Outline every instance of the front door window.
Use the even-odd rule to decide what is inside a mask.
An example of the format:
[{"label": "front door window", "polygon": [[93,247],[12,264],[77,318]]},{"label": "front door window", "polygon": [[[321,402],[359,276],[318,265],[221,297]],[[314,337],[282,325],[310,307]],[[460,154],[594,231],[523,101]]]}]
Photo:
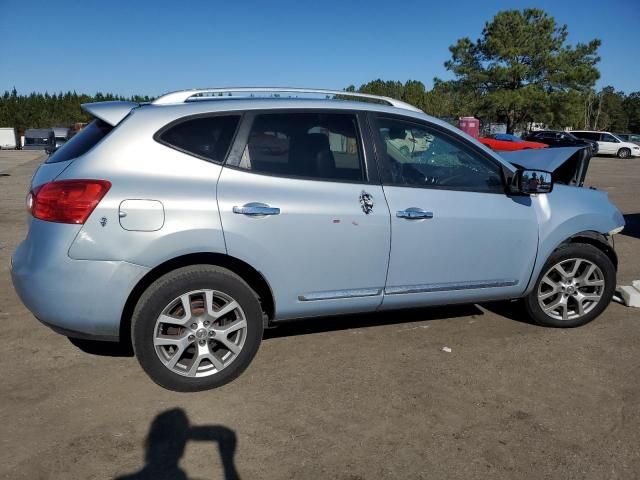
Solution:
[{"label": "front door window", "polygon": [[500,166],[488,160],[453,137],[436,130],[399,120],[383,118],[378,120],[378,130],[385,149],[392,184],[399,185],[495,193],[504,192]]}]

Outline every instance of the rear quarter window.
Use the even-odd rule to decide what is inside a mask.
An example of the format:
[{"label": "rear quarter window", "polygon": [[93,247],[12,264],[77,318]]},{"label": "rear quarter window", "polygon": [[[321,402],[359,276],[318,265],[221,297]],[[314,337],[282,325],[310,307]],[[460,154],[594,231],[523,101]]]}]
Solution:
[{"label": "rear quarter window", "polygon": [[223,115],[182,119],[166,127],[158,132],[155,137],[160,143],[188,154],[217,163],[223,163],[232,141],[240,119],[240,115]]},{"label": "rear quarter window", "polygon": [[56,150],[45,162],[49,164],[67,161],[74,159],[84,154],[92,148],[114,128],[102,120],[96,119]]}]

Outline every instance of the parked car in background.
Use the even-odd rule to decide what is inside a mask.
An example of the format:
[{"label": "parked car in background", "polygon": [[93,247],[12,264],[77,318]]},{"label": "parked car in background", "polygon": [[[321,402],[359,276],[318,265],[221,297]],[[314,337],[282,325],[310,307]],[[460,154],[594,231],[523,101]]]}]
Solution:
[{"label": "parked car in background", "polygon": [[623,141],[628,142],[635,143],[635,144],[640,146],[640,134],[632,134],[628,133],[626,134],[622,134],[616,133],[615,136]]},{"label": "parked car in background", "polygon": [[24,150],[44,150],[48,147],[49,143],[49,139],[50,129],[27,129],[25,132],[25,137]]},{"label": "parked car in background", "polygon": [[525,140],[544,143],[551,147],[572,147],[589,146],[591,155],[597,154],[598,150],[598,142],[594,140],[581,139],[568,132],[545,130],[543,131],[534,131],[525,136]]},{"label": "parked car in background", "polygon": [[[281,88],[211,89],[172,92],[146,104],[118,101],[82,105],[96,119],[36,170],[26,202],[31,215],[28,234],[12,256],[11,273],[18,295],[36,318],[68,337],[131,342],[142,368],[161,386],[182,392],[214,388],[235,379],[253,360],[262,339],[264,326],[291,319],[434,305],[520,299],[532,320],[551,327],[575,327],[588,323],[605,310],[615,290],[617,258],[609,237],[623,229],[624,217],[602,191],[581,187],[586,171],[578,172],[575,148],[496,153],[459,130],[399,100],[351,92]],[[408,137],[429,140],[419,144],[420,154],[402,149]],[[316,94],[319,99],[272,97],[281,94]],[[344,97],[375,99],[378,103],[347,101]],[[225,93],[240,93],[238,97],[218,96]],[[249,98],[262,93],[270,98]]]},{"label": "parked car in background", "polygon": [[16,133],[14,128],[0,128],[0,149],[17,149],[16,138]]},{"label": "parked car in background", "polygon": [[538,142],[526,141],[514,135],[508,134],[495,134],[487,137],[482,137],[477,139],[483,144],[496,151],[512,151],[530,149],[548,148],[546,144]]},{"label": "parked car in background", "polygon": [[590,140],[598,142],[598,150],[599,154],[610,155],[615,155],[619,158],[640,157],[640,146],[630,142],[626,142],[617,137],[613,134],[609,132],[587,131],[579,130],[569,132],[578,138]]},{"label": "parked car in background", "polygon": [[50,129],[47,148],[44,150],[48,153],[52,153],[66,143],[68,139],[69,129],[61,127],[54,127]]}]

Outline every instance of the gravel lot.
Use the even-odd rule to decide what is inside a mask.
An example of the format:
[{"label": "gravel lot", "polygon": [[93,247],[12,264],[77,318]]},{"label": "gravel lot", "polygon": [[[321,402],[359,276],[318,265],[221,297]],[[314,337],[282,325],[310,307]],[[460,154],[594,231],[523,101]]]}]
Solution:
[{"label": "gravel lot", "polygon": [[[1,426],[0,477],[14,479],[195,478],[326,478],[349,479],[408,478],[552,478],[627,479],[640,477],[640,311],[612,303],[601,317],[585,327],[571,330],[548,329],[528,324],[514,304],[466,306],[309,320],[270,331],[251,367],[236,381],[218,390],[194,394],[179,394],[166,391],[150,382],[128,352],[111,347],[88,353],[38,323],[16,298],[9,276],[9,257],[25,233],[24,199],[31,174],[38,163],[33,152],[0,152],[0,190],[0,320],[3,326],[3,351],[0,357],[0,422]],[[640,160],[594,158],[587,183],[606,189],[627,218],[628,227],[615,243],[620,257],[619,283],[626,284],[640,277],[640,196]]]}]

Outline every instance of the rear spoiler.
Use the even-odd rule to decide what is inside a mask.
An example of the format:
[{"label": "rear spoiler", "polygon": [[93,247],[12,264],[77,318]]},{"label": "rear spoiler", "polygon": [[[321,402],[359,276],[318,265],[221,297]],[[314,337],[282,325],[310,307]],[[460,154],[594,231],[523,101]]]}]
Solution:
[{"label": "rear spoiler", "polygon": [[567,147],[555,148],[533,149],[505,152],[498,152],[500,156],[518,168],[541,170],[547,171],[553,173],[554,180],[558,180],[563,183],[582,186],[584,182],[591,157],[590,149],[587,145],[583,147]]},{"label": "rear spoiler", "polygon": [[125,101],[107,101],[103,102],[99,102],[82,104],[81,107],[84,111],[97,118],[107,123],[112,126],[116,126],[121,121],[135,108],[139,107],[140,103]]}]

